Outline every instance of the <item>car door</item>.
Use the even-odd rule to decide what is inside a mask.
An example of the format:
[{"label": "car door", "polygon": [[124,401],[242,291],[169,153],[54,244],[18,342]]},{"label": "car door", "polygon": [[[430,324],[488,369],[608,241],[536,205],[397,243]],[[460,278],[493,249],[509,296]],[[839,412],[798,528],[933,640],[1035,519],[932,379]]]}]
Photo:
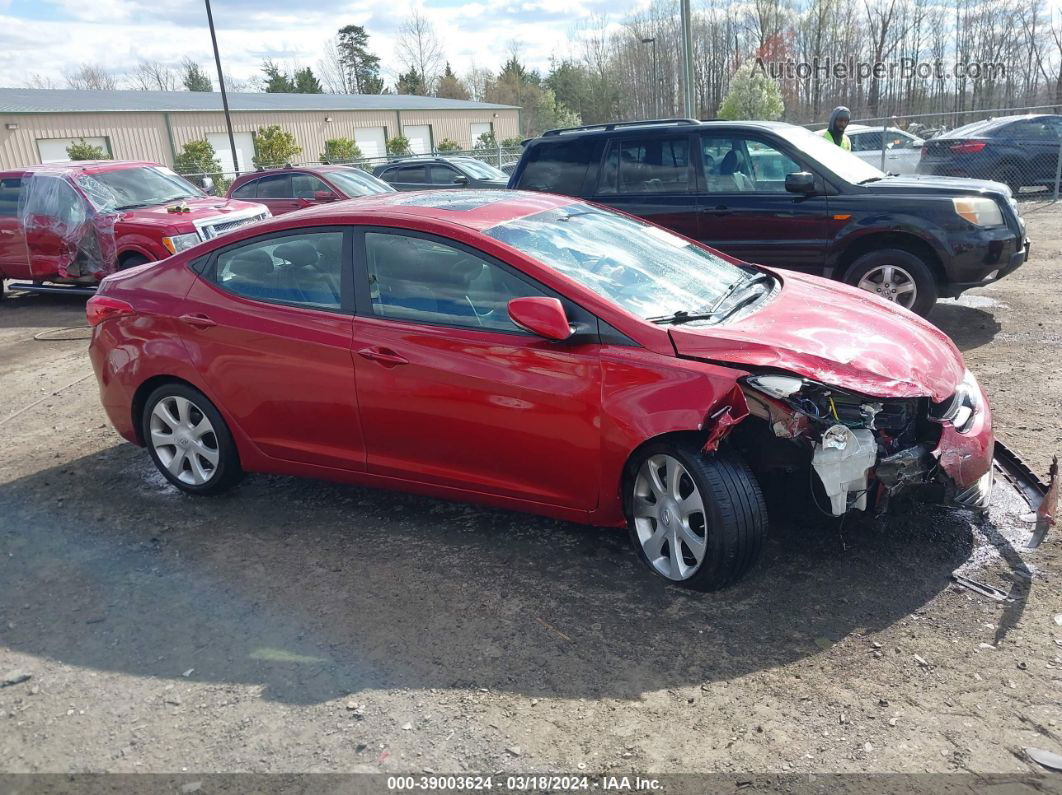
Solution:
[{"label": "car door", "polygon": [[821,190],[812,195],[791,193],[785,190],[785,178],[788,173],[813,170],[811,164],[802,161],[797,153],[759,133],[713,131],[700,134],[697,154],[700,158],[700,187],[699,240],[745,261],[821,274],[824,266],[827,242],[830,234],[827,198]]},{"label": "car door", "polygon": [[[292,193],[298,203],[302,207],[333,201],[336,196],[333,190],[323,181],[315,175],[303,172],[292,172],[291,177]],[[329,199],[317,198],[326,194],[334,197]]]},{"label": "car door", "polygon": [[266,175],[257,180],[257,192],[256,201],[267,206],[273,215],[280,215],[306,206],[305,202],[301,202],[295,198],[292,187],[292,178],[290,173]]},{"label": "car door", "polygon": [[691,157],[691,136],[686,134],[666,135],[655,134],[611,139],[604,155],[595,192],[591,199],[643,218],[695,239],[699,231],[697,200],[694,193],[695,175]]},{"label": "car door", "polygon": [[0,278],[26,278],[30,277],[28,254],[24,230],[18,212],[22,183],[22,176],[0,176]]},{"label": "car door", "polygon": [[[501,262],[445,238],[389,229],[368,229],[357,239],[358,307],[354,331],[354,350],[358,376],[358,399],[365,437],[369,473],[588,511],[595,506],[599,476],[600,416],[600,372],[597,341],[552,343],[515,327],[508,318],[507,303],[512,297],[554,294]],[[586,312],[569,304],[569,318]]]},{"label": "car door", "polygon": [[[427,166],[427,175],[432,187],[439,189],[449,189],[469,187],[469,178],[451,166],[446,164],[433,163]],[[463,177],[463,180],[456,181],[458,177]]]},{"label": "car door", "polygon": [[266,455],[285,460],[351,470],[364,470],[364,447],[356,404],[355,371],[350,351],[353,305],[350,282],[350,231],[335,227],[319,227],[272,234],[240,242],[219,250],[205,265],[187,295],[179,317],[188,354],[220,407]]},{"label": "car door", "polygon": [[424,164],[398,166],[387,171],[381,177],[399,191],[412,191],[428,189],[432,187],[427,181]]},{"label": "car door", "polygon": [[[901,175],[912,175],[917,173],[917,168],[921,158],[922,139],[897,129],[890,129],[883,135],[883,141],[886,154],[885,160],[886,164],[885,171]],[[877,165],[880,169],[880,161]]]},{"label": "car door", "polygon": [[95,228],[90,224],[89,210],[83,196],[61,175],[36,173],[23,181],[19,213],[24,226],[29,265],[29,278],[44,279],[68,275],[67,268],[72,266],[82,246],[89,251],[98,250]]}]

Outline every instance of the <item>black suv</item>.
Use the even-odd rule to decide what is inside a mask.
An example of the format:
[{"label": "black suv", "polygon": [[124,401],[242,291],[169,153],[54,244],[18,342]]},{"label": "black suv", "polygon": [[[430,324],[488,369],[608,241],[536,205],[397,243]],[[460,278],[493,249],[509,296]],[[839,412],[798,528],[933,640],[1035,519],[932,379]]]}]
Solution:
[{"label": "black suv", "polygon": [[1001,117],[975,122],[939,135],[923,144],[917,173],[924,174],[992,179],[1007,184],[1015,195],[1025,186],[1053,186],[1056,180],[1059,152],[1062,141],[1062,115],[1039,114]]},{"label": "black suv", "polygon": [[457,187],[504,189],[508,183],[508,175],[484,162],[471,157],[441,157],[413,156],[384,164],[375,168],[373,174],[400,191],[443,189],[453,189]]},{"label": "black suv", "polygon": [[771,122],[702,122],[680,119],[608,124],[550,131],[529,142],[508,185],[512,188],[566,194],[599,202],[647,219],[747,261],[835,278],[878,294],[924,315],[940,296],[956,296],[968,288],[985,285],[1012,272],[1028,258],[1024,224],[1011,193],[1003,184],[960,179],[889,176],[803,127]]}]

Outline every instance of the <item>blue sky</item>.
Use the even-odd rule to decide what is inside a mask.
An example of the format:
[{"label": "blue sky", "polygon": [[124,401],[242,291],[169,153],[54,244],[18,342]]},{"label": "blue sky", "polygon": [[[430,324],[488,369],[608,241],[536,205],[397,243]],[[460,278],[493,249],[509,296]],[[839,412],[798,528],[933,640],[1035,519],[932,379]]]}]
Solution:
[{"label": "blue sky", "polygon": [[[201,0],[9,0],[0,0],[0,62],[4,85],[22,85],[35,73],[62,85],[62,73],[83,62],[99,63],[116,73],[129,72],[141,58],[177,65],[186,55],[213,69],[205,12]],[[398,28],[415,5],[391,0],[324,0],[303,6],[287,0],[211,0],[225,71],[243,80],[257,74],[262,58],[271,57],[286,66],[296,63],[316,68],[326,40],[343,24],[361,24],[369,30],[371,46],[380,57],[389,83],[400,65],[393,51]],[[447,58],[460,74],[473,65],[495,70],[507,56],[510,42],[518,42],[523,60],[544,69],[552,56],[569,55],[568,34],[574,26],[607,13],[613,21],[645,5],[649,0],[625,0],[622,6],[600,0],[433,0],[415,4],[434,24]]]}]

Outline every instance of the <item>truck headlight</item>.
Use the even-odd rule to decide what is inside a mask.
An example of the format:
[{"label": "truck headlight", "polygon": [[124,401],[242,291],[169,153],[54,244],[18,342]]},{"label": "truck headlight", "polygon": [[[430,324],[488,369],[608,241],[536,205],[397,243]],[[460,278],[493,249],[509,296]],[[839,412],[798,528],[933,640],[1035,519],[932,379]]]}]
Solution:
[{"label": "truck headlight", "polygon": [[188,249],[202,241],[197,233],[189,233],[185,234],[166,237],[161,238],[164,245],[172,255]]},{"label": "truck headlight", "polygon": [[1003,225],[1003,218],[999,205],[992,199],[984,197],[956,197],[952,199],[955,213],[976,226],[986,227]]},{"label": "truck headlight", "polygon": [[967,433],[982,410],[981,391],[974,375],[967,368],[961,383],[957,386],[955,394],[940,418],[949,422],[961,433]]}]

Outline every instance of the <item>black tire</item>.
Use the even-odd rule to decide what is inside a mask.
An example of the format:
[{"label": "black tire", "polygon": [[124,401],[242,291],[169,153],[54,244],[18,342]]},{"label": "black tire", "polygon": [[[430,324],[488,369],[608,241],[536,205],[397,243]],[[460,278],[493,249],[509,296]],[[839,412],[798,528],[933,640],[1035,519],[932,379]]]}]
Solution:
[{"label": "black tire", "polygon": [[[934,272],[921,256],[904,249],[891,248],[874,251],[861,256],[844,272],[843,281],[847,284],[858,287],[863,279],[877,270],[892,265],[909,275],[915,287],[915,294],[913,304],[907,308],[919,315],[926,316],[935,304],[939,296],[939,287]],[[882,294],[881,296],[891,300],[890,296]]]},{"label": "black tire", "polygon": [[[759,485],[749,468],[740,457],[732,453],[703,454],[698,443],[684,441],[665,441],[648,445],[632,460],[625,485],[630,539],[639,558],[654,573],[672,584],[699,591],[711,591],[723,588],[740,579],[759,558],[767,536],[768,520],[765,502]],[[679,462],[700,493],[704,509],[703,533],[706,539],[706,553],[693,571],[679,580],[660,571],[649,558],[640,537],[634,507],[638,485],[638,473],[646,462],[659,455],[669,456]],[[661,526],[654,521],[653,528]]]},{"label": "black tire", "polygon": [[[140,421],[142,438],[159,472],[172,484],[186,493],[197,495],[210,495],[222,493],[238,483],[243,474],[237,449],[227,425],[213,404],[199,391],[183,383],[174,382],[160,385],[147,398]],[[206,418],[212,427],[213,440],[205,439],[211,452],[216,451],[218,462],[213,466],[208,479],[201,483],[186,482],[172,472],[163,461],[152,437],[152,416],[158,404],[173,399],[182,399],[190,402],[195,410]],[[195,478],[190,464],[182,468],[181,474]],[[187,452],[181,451],[184,458],[188,457]],[[191,414],[194,423],[197,414]]]},{"label": "black tire", "polygon": [[1020,170],[1014,164],[1008,164],[997,169],[993,174],[991,179],[1006,184],[1011,190],[1015,198],[1017,198],[1023,182]]},{"label": "black tire", "polygon": [[141,255],[130,255],[122,260],[119,267],[119,270],[126,270],[150,262],[148,258]]}]

